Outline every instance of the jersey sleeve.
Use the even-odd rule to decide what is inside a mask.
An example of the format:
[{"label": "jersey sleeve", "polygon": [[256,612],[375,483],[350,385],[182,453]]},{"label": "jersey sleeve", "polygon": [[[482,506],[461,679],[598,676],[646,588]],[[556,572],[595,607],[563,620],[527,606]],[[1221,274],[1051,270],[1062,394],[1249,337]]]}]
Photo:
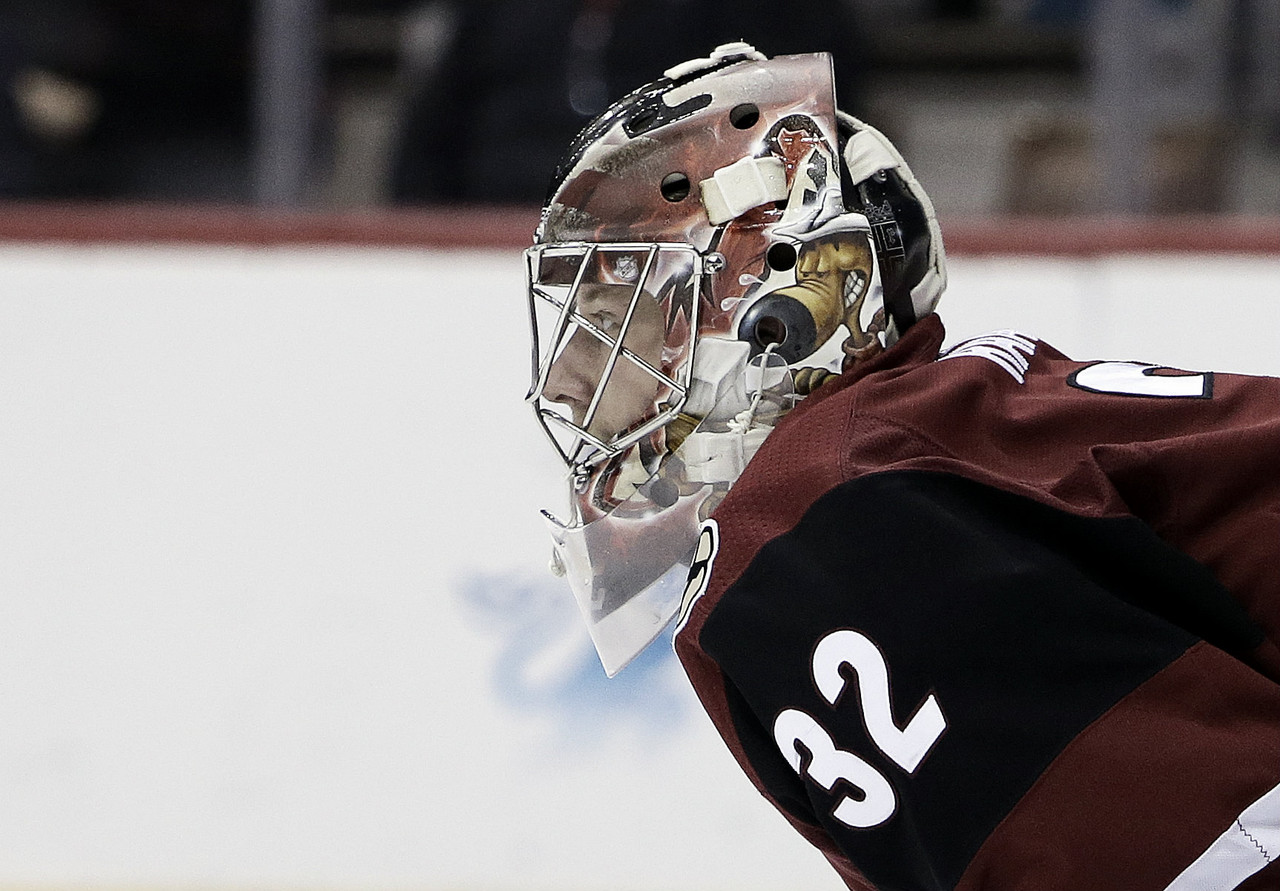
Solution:
[{"label": "jersey sleeve", "polygon": [[[721,675],[720,729],[764,793],[835,862],[853,889],[1035,888],[1039,891],[1165,889],[1253,802],[1280,789],[1280,688],[1229,655],[1140,606],[1151,585],[1176,587],[1181,598],[1228,597],[1214,577],[1134,518],[1085,518],[967,479],[929,471],[893,471],[850,480],[818,499],[794,528],[765,545],[722,595],[698,631],[697,647]],[[1121,543],[1136,562],[1119,564],[1099,554],[1098,539]]]},{"label": "jersey sleeve", "polygon": [[831,860],[852,889],[998,889],[1154,891],[1280,886],[1273,850],[1280,846],[1280,602],[1280,381],[1184,371],[1137,363],[1083,363],[1018,334],[963,345],[937,361],[940,331],[925,322],[908,332],[897,358],[811,403],[773,437],[718,511],[719,561],[676,641],[677,651],[722,736],[756,786]]},{"label": "jersey sleeve", "polygon": [[1092,454],[1130,513],[1146,522],[1158,535],[1205,566],[1233,593],[1270,642],[1257,664],[1280,681],[1280,574],[1273,563],[1280,540],[1280,379],[1209,373],[1189,373],[1129,363],[1096,363],[1080,368],[1066,377],[1083,415],[1108,417],[1124,433],[1129,423],[1116,421],[1138,410],[1161,418],[1153,433],[1128,441],[1124,439],[1094,447]]},{"label": "jersey sleeve", "polygon": [[[905,377],[874,392],[868,412],[900,406],[891,423],[862,423],[868,441],[857,445],[856,472],[892,466],[932,467],[1021,493],[1080,516],[1133,516],[1147,524],[1158,536],[1211,571],[1265,636],[1249,659],[1252,665],[1280,682],[1280,575],[1272,558],[1280,538],[1280,378],[1185,371],[1137,362],[1077,362],[1029,338],[1021,366],[1003,366],[989,357],[1018,355],[1008,336],[981,340],[982,349],[961,346],[910,376],[913,394],[904,395]],[[903,425],[922,432],[930,445],[905,449],[893,444],[892,430]]]}]

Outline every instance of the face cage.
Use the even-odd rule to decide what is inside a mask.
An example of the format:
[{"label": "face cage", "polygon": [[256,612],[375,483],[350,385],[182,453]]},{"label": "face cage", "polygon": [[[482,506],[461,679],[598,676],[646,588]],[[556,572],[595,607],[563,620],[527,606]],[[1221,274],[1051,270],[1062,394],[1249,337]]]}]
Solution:
[{"label": "face cage", "polygon": [[[525,251],[526,269],[532,338],[532,385],[525,399],[532,404],[538,421],[556,451],[579,479],[585,479],[593,468],[615,457],[675,419],[685,403],[693,365],[704,258],[694,247],[681,243],[598,243],[580,242],[533,246]],[[690,343],[674,377],[668,376],[623,345],[637,304],[660,255],[667,252],[683,255],[692,269],[686,287],[692,290],[688,319]],[[552,409],[539,404],[570,325],[576,325],[611,350],[581,425]],[[575,310],[580,287],[597,254],[644,254],[645,258],[616,337],[610,335]],[[588,431],[618,361],[627,360],[670,391],[657,415],[604,441]],[[580,256],[575,277],[563,299],[541,286],[539,271],[542,259],[549,254],[561,259]],[[539,299],[559,310],[546,351],[542,356],[537,313]],[[572,444],[567,448],[556,435],[556,429],[570,434]]]}]

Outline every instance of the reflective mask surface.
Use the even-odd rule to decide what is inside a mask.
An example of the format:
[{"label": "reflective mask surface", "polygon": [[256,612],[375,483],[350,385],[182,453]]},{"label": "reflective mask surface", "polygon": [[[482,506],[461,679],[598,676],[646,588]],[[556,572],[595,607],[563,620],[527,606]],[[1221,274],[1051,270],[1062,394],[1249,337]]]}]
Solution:
[{"label": "reflective mask surface", "polygon": [[[628,244],[561,244],[536,247],[527,252],[531,317],[534,330],[533,384],[528,399],[569,472],[570,510],[566,520],[545,513],[555,546],[554,560],[570,583],[606,672],[612,676],[654,640],[677,612],[700,525],[727,491],[777,420],[795,403],[790,372],[781,357],[767,353],[752,358],[749,344],[731,339],[704,339],[695,357],[693,331],[697,331],[702,257],[688,245]],[[696,418],[680,410],[697,405]]]},{"label": "reflective mask surface", "polygon": [[891,342],[867,216],[849,212],[844,201],[831,59],[825,53],[767,58],[747,45],[733,44],[668,71],[663,77],[619,100],[582,131],[558,168],[526,261],[534,347],[530,403],[567,469],[570,511],[550,521],[555,550],[553,563],[569,580],[607,673],[613,674],[655,638],[677,610],[701,524],[719,504],[771,430],[797,401],[790,369],[802,362],[833,370],[848,356],[868,358]]}]

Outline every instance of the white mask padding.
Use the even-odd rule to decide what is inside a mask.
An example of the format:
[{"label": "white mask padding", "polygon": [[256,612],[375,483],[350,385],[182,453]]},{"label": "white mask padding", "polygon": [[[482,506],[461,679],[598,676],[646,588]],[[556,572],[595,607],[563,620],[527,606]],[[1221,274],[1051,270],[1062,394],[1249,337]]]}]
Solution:
[{"label": "white mask padding", "polygon": [[712,68],[729,59],[739,59],[755,61],[768,61],[767,57],[748,43],[739,41],[720,45],[715,48],[710,57],[690,60],[667,69],[664,73],[665,77],[675,80],[698,71]]},{"label": "white mask padding", "polygon": [[[795,394],[792,374],[782,357],[765,353],[738,369],[735,385],[730,396],[717,405],[713,414],[685,439],[676,452],[683,463],[687,481],[713,484],[732,484],[743,472],[773,428],[773,424],[793,406]],[[767,411],[760,411],[766,398],[771,405]]]},{"label": "white mask padding", "polygon": [[695,351],[691,382],[686,402],[682,409],[685,414],[708,420],[727,420],[748,406],[751,400],[745,389],[744,373],[750,353],[748,342],[718,337],[705,337],[700,339]]},{"label": "white mask padding", "polygon": [[843,112],[837,112],[841,119],[854,130],[845,147],[843,159],[853,183],[860,183],[883,170],[894,170],[903,180],[914,199],[919,202],[925,214],[930,234],[930,252],[928,269],[922,279],[912,290],[912,301],[917,319],[934,311],[947,284],[945,251],[941,232],[931,200],[896,147],[878,130]]},{"label": "white mask padding", "polygon": [[788,198],[785,164],[781,159],[771,156],[763,158],[746,157],[717,171],[709,178],[700,183],[702,202],[712,225],[721,225],[756,207]]}]

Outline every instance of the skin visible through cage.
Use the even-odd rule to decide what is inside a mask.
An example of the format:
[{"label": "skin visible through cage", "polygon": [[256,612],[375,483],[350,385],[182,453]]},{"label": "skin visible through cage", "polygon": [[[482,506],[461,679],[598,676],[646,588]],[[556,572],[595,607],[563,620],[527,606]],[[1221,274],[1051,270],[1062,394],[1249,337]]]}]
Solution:
[{"label": "skin visible through cage", "polygon": [[[615,363],[588,423],[588,412],[608,366],[613,344],[602,340],[584,328],[577,327],[552,365],[543,392],[543,399],[569,407],[574,422],[605,442],[653,416],[656,403],[663,397],[665,388],[651,373],[622,354]],[[631,285],[593,284],[582,286],[577,297],[577,312],[615,343],[635,293]],[[662,311],[651,293],[641,292],[635,302],[622,345],[637,357],[655,368],[660,366],[665,335]]]}]

